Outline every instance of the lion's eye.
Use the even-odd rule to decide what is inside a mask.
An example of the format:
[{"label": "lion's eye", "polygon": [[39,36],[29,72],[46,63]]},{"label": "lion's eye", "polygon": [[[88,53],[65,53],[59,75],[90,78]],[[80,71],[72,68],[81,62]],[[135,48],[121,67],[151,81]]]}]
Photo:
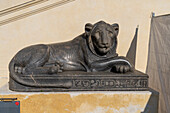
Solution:
[{"label": "lion's eye", "polygon": [[95,33],[95,37],[98,38],[100,37],[100,31],[96,31]]},{"label": "lion's eye", "polygon": [[113,37],[113,32],[109,31],[108,32],[109,36],[112,37]]}]

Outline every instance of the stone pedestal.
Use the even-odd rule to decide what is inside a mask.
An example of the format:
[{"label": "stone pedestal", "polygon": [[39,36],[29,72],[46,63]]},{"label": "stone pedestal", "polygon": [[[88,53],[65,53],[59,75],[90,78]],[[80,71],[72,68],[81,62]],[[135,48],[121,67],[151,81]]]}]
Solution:
[{"label": "stone pedestal", "polygon": [[60,92],[79,91],[144,91],[148,90],[148,75],[136,70],[133,72],[122,73],[102,72],[75,72],[69,73],[71,72],[66,72],[55,74],[47,74],[27,75],[19,75],[20,78],[18,80],[14,80],[11,76],[9,82],[9,89],[13,91],[24,92]]},{"label": "stone pedestal", "polygon": [[51,93],[53,92],[47,93],[29,93],[7,92],[0,92],[0,97],[3,98],[18,98],[18,99],[21,103],[21,113],[157,113],[158,111],[158,96],[159,94],[154,91],[150,90],[151,91],[105,91],[99,92],[101,91],[83,92],[59,92]]}]

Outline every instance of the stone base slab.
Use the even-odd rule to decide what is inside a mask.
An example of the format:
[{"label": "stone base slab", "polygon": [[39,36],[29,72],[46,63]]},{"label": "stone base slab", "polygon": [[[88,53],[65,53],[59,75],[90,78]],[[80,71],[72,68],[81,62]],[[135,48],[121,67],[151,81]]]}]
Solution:
[{"label": "stone base slab", "polygon": [[158,107],[158,93],[156,93],[152,91],[104,91],[102,92],[94,91],[92,92],[59,92],[51,93],[53,92],[47,93],[49,92],[43,93],[18,93],[14,92],[6,93],[0,93],[0,97],[3,98],[18,98],[21,104],[20,106],[21,108],[21,113],[157,113]]},{"label": "stone base slab", "polygon": [[[73,72],[75,73],[66,72],[55,74],[50,75],[46,74],[28,75],[20,75],[20,80],[25,82],[25,84],[21,83],[20,82],[15,80],[11,77],[10,76],[9,85],[9,89],[13,91],[24,92],[55,92],[82,91],[144,91],[148,90],[148,75],[143,73],[136,70],[133,72],[122,73],[102,72],[94,72],[96,73],[90,72]],[[31,86],[27,84],[35,84],[35,86]]]}]

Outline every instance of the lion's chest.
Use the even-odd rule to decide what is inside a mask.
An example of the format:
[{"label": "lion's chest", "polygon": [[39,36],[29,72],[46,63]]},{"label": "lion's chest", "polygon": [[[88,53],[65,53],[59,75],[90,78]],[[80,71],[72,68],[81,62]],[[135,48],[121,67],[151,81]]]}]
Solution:
[{"label": "lion's chest", "polygon": [[91,65],[93,62],[105,60],[108,58],[112,57],[113,55],[104,56],[100,56],[95,54],[90,50],[88,49],[90,48],[86,48],[86,52],[87,56],[86,59],[88,63],[88,65]]}]

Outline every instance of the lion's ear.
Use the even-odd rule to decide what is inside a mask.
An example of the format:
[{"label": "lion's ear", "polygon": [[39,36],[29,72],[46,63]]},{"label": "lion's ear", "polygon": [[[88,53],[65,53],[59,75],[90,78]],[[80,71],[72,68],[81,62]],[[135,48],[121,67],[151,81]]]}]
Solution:
[{"label": "lion's ear", "polygon": [[86,36],[89,36],[91,29],[92,31],[93,25],[91,23],[87,23],[85,26],[85,32]]},{"label": "lion's ear", "polygon": [[119,25],[116,23],[111,25],[113,26],[113,27],[116,33],[117,36],[119,32]]}]

